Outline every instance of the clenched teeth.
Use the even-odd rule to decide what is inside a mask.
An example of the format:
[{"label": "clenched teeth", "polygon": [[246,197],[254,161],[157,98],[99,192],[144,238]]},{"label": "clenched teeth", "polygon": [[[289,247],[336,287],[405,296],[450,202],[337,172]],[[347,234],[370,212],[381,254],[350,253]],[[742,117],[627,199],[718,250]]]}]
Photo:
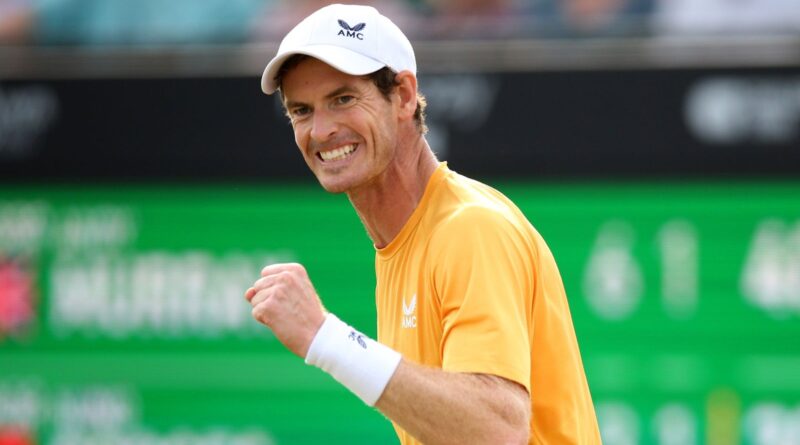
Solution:
[{"label": "clenched teeth", "polygon": [[323,161],[337,161],[346,158],[350,154],[356,150],[356,144],[350,144],[339,148],[327,151],[320,152],[319,154]]}]

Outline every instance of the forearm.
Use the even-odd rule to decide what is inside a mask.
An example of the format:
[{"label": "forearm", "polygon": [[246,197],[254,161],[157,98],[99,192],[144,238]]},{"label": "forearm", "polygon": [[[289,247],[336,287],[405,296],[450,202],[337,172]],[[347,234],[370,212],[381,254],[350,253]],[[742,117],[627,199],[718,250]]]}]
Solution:
[{"label": "forearm", "polygon": [[414,437],[427,445],[446,444],[527,444],[529,439],[530,399],[528,392],[522,385],[493,375],[448,372],[403,361],[398,353],[362,335],[329,313],[308,349],[307,363],[320,367],[369,405],[376,407]]},{"label": "forearm", "polygon": [[447,444],[527,444],[529,439],[530,402],[527,392],[521,385],[490,375],[447,372],[414,364],[404,360],[400,364],[375,406],[389,418],[426,445]]}]

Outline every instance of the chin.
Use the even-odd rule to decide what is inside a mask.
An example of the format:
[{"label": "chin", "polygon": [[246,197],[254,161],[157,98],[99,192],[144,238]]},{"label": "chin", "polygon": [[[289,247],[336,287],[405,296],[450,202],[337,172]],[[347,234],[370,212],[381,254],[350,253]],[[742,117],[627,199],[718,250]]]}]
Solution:
[{"label": "chin", "polygon": [[318,181],[325,191],[330,193],[337,194],[344,193],[348,191],[353,185],[346,182],[333,180],[326,180],[325,178],[321,178],[317,177]]},{"label": "chin", "polygon": [[344,187],[328,186],[324,185],[326,184],[322,184],[323,189],[327,192],[333,194],[339,194],[344,193],[348,190]]},{"label": "chin", "polygon": [[315,171],[315,176],[320,184],[327,192],[336,194],[350,192],[371,182],[371,176],[367,175],[366,172],[358,170],[352,170],[346,171],[340,170],[333,172],[320,171],[318,175]]}]

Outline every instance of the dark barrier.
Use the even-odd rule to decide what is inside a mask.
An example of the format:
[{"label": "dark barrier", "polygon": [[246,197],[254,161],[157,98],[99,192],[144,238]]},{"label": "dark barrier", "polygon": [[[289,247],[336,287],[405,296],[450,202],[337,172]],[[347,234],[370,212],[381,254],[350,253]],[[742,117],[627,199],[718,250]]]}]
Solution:
[{"label": "dark barrier", "polygon": [[[429,97],[429,140],[434,149],[457,170],[472,175],[535,178],[551,178],[781,176],[800,174],[800,68],[733,69],[697,69],[420,75],[421,89]],[[0,178],[13,181],[58,180],[265,180],[298,177],[311,179],[294,147],[291,129],[276,100],[261,94],[256,72],[251,78],[103,79],[0,82]]]}]

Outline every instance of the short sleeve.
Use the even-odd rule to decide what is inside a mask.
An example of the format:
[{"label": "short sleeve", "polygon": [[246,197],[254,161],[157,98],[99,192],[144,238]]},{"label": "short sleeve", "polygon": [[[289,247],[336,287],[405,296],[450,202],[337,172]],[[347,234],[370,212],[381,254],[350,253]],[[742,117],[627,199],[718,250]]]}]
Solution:
[{"label": "short sleeve", "polygon": [[534,272],[530,246],[521,230],[508,219],[502,211],[480,206],[470,206],[459,211],[442,224],[432,238],[430,247],[434,288],[440,303],[442,330],[442,368],[449,371],[493,374],[522,384],[530,392],[532,313],[532,296]]}]

